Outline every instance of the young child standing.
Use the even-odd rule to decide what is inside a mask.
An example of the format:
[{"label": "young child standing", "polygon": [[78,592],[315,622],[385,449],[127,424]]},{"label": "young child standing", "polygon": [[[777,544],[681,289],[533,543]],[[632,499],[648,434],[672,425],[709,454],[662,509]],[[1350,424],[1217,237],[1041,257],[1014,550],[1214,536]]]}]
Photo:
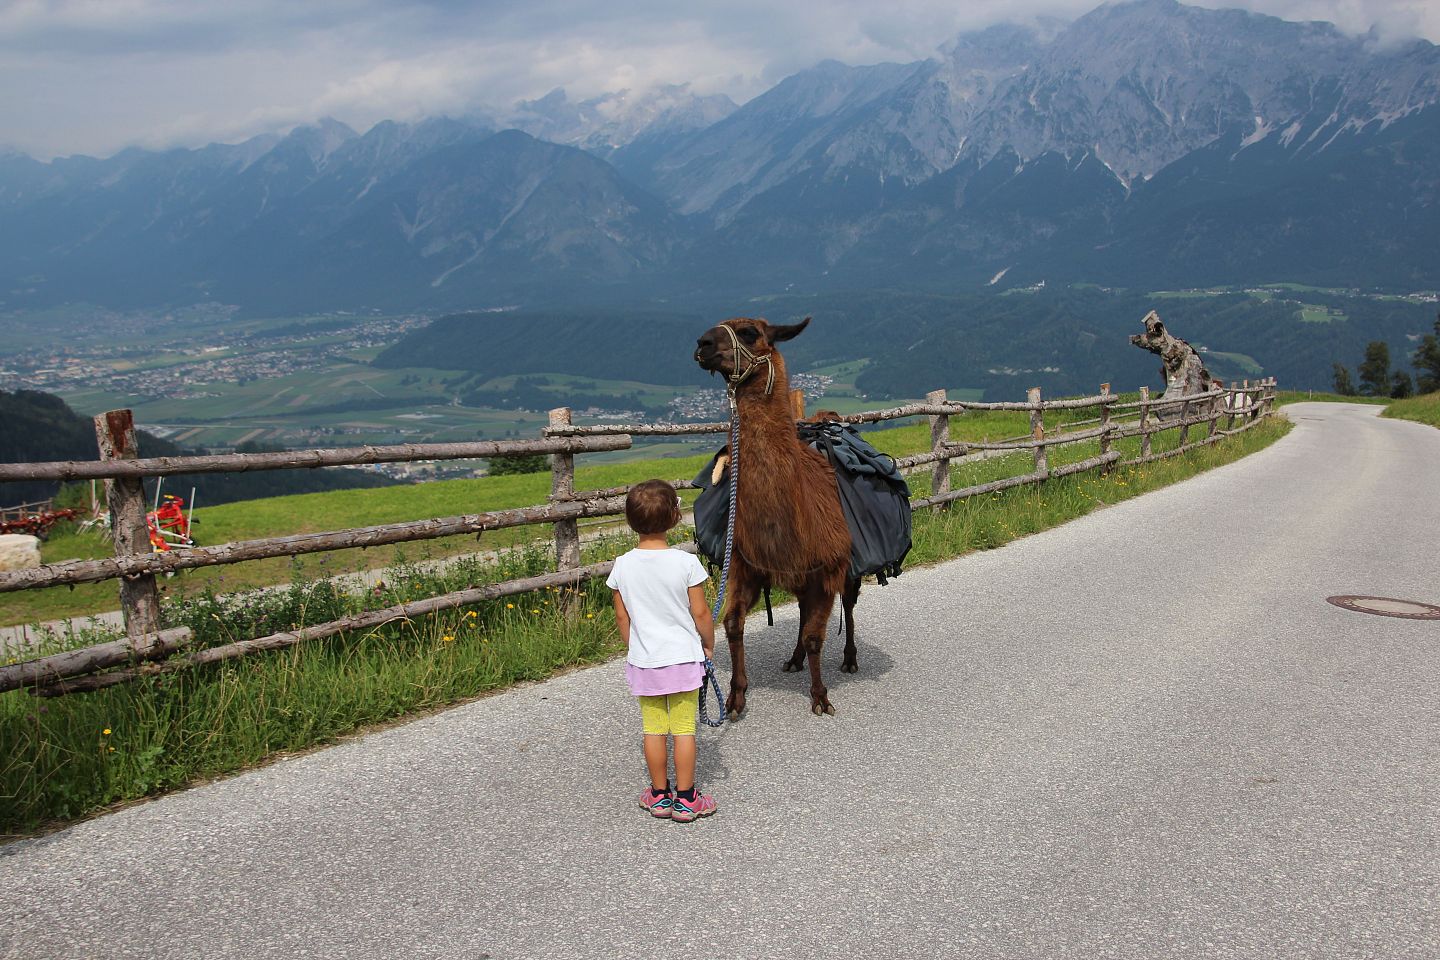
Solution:
[{"label": "young child standing", "polygon": [[[704,661],[714,653],[714,625],[702,585],[709,579],[696,556],[668,546],[665,533],[681,521],[680,499],[671,484],[657,478],[637,485],[628,493],[625,510],[628,525],[640,536],[637,547],[617,558],[606,584],[612,589],[618,629],[627,642],[626,674],[631,693],[639,699],[644,733],[644,754],[652,785],[641,794],[640,805],[654,817],[687,822],[716,813],[715,800],[695,788],[696,745],[695,736],[699,689],[704,679]],[[676,782],[673,795],[669,784],[667,737],[673,737]]]}]

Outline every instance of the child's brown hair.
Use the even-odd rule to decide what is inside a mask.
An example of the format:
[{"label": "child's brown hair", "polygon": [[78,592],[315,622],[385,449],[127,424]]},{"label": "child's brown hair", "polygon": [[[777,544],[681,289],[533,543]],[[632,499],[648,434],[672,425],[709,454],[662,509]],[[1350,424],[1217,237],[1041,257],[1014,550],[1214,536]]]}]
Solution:
[{"label": "child's brown hair", "polygon": [[667,531],[679,523],[681,518],[678,496],[673,486],[664,480],[652,479],[636,485],[628,493],[625,505],[626,520],[631,529],[642,535],[657,535]]}]

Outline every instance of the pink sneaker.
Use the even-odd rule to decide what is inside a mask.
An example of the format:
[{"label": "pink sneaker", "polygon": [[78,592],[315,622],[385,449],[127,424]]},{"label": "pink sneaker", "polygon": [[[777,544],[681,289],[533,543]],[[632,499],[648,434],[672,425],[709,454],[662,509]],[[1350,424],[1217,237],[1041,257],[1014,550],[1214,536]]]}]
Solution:
[{"label": "pink sneaker", "polygon": [[662,791],[657,791],[652,788],[647,788],[640,796],[640,806],[656,818],[672,818],[672,798],[669,793]]},{"label": "pink sneaker", "polygon": [[672,802],[671,818],[676,822],[688,823],[698,818],[711,816],[717,812],[717,805],[713,797],[699,793],[698,789],[693,800],[687,801],[676,795]]}]

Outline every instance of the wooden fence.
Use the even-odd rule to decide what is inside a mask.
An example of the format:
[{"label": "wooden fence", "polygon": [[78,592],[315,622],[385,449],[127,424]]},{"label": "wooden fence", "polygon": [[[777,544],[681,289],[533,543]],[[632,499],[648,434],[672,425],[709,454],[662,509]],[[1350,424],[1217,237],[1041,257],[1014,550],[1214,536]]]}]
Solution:
[{"label": "wooden fence", "polygon": [[0,507],[0,522],[24,519],[49,512],[53,507],[53,498],[39,501],[27,502],[7,507]]},{"label": "wooden fence", "polygon": [[[117,579],[127,638],[0,667],[0,692],[26,687],[43,696],[98,689],[146,675],[183,669],[498,598],[556,586],[572,587],[609,572],[611,563],[580,564],[579,520],[622,516],[626,487],[586,491],[574,490],[574,455],[628,449],[634,436],[683,436],[727,433],[727,423],[573,425],[568,407],[552,411],[542,439],[386,446],[186,457],[140,458],[130,410],[112,411],[95,418],[99,460],[0,465],[0,481],[105,478],[114,547],[112,559],[66,561],[0,574],[0,593]],[[1086,471],[1147,462],[1176,455],[1250,428],[1274,411],[1275,381],[1267,379],[1161,403],[1142,386],[1139,401],[1121,403],[1105,383],[1094,397],[1045,401],[1036,387],[1023,402],[947,401],[944,390],[929,393],[924,402],[847,415],[841,421],[863,425],[926,416],[930,425],[931,450],[896,460],[903,472],[915,474],[929,467],[929,493],[911,500],[915,509],[933,508],[975,496]],[[150,552],[142,478],[201,472],[227,472],[442,459],[487,458],[528,454],[551,455],[552,489],[546,505],[334,531]],[[554,524],[556,572],[446,594],[297,629],[194,651],[189,628],[161,629],[156,575],[192,568],[436,538],[535,524]],[[1026,435],[995,441],[950,441],[950,418],[971,411],[1027,411],[1031,429]],[[951,469],[959,464],[1029,451],[1034,467],[1023,474],[951,490]],[[1050,448],[1098,440],[1100,454],[1060,467],[1049,466]],[[1047,432],[1046,413],[1094,408],[1098,415]],[[1113,446],[1117,438],[1140,436],[1140,455],[1125,461]],[[1178,445],[1161,453],[1152,452],[1152,437],[1167,430],[1179,430]],[[803,397],[792,391],[797,417],[803,415]],[[1204,436],[1191,440],[1190,428],[1203,428]]]}]

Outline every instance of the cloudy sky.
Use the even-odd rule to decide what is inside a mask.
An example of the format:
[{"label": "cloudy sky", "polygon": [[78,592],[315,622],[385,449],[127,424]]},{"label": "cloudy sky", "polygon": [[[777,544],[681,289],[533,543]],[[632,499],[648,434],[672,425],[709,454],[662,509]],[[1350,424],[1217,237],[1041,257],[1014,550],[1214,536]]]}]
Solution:
[{"label": "cloudy sky", "polygon": [[[77,153],[108,155],[125,146],[194,146],[286,129],[328,114],[363,131],[382,118],[407,119],[510,104],[564,86],[574,98],[658,83],[689,82],[699,93],[725,92],[741,103],[789,74],[828,57],[855,64],[922,59],[960,31],[1039,16],[1074,19],[1098,0],[866,0],[693,0],[685,4],[656,0],[427,0],[0,0],[0,146],[42,158]],[[1386,37],[1418,35],[1440,43],[1440,3],[1435,0],[1198,0],[1201,6],[1238,6],[1290,19],[1327,19],[1356,34],[1375,27]]]}]

